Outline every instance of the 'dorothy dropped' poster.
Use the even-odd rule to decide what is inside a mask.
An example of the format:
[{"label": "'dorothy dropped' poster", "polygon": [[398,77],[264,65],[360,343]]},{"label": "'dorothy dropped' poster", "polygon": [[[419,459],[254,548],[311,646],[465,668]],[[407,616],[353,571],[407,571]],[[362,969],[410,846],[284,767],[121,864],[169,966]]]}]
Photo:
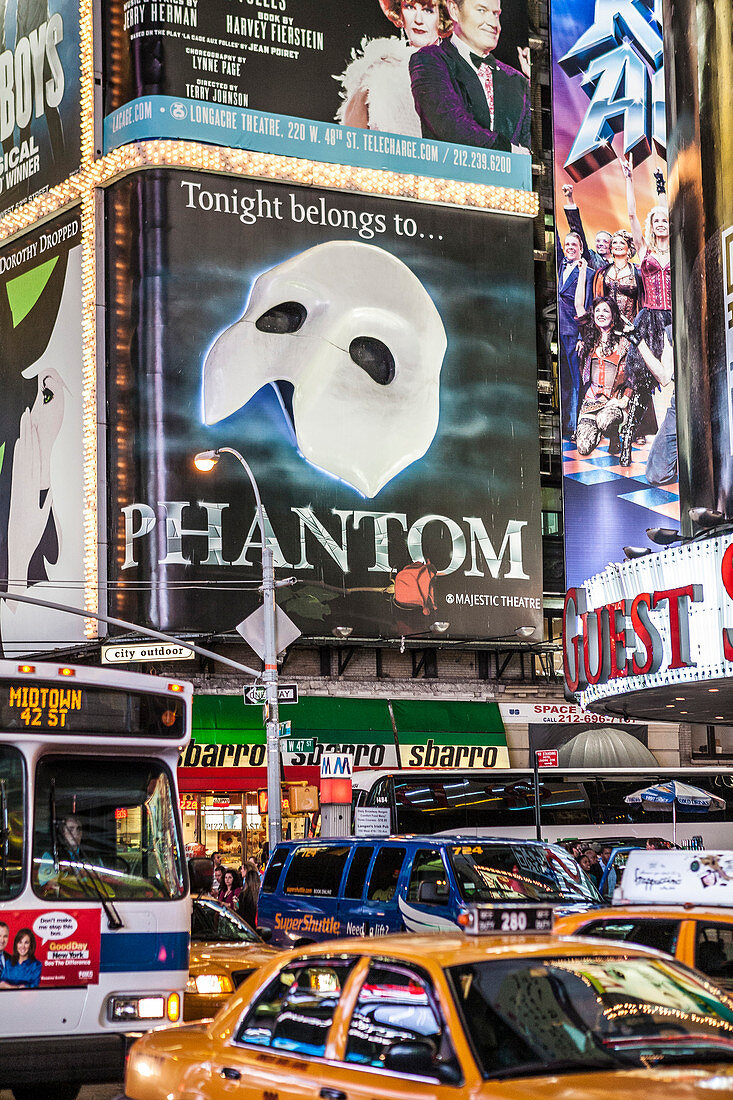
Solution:
[{"label": "'dorothy dropped' poster", "polygon": [[80,166],[80,46],[78,0],[0,0],[0,216],[18,204],[61,182]]},{"label": "'dorothy dropped' poster", "polygon": [[[551,0],[558,285],[558,342],[561,391],[566,573],[568,586],[579,584],[624,555],[624,545],[647,546],[646,528],[677,525],[679,508],[671,319],[671,288],[665,154],[665,111],[661,4],[649,0]],[[599,315],[591,303],[598,298],[606,299]]]},{"label": "'dorothy dropped' poster", "polygon": [[[81,294],[81,231],[79,210],[74,210],[15,240],[0,251],[0,370],[3,398],[0,408],[0,575],[4,589],[22,595],[83,607],[83,470]],[[83,637],[83,620],[79,617],[2,599],[0,603],[0,642],[4,656],[72,642]]]},{"label": "'dorothy dropped' poster", "polygon": [[[456,49],[448,6],[436,0],[269,0],[265,4],[232,0],[172,0],[163,4],[147,0],[115,0],[105,5],[105,151],[142,138],[177,138],[329,162],[531,190],[528,23],[526,0],[519,0],[476,35],[462,53]],[[469,26],[474,8],[450,4],[450,15]],[[479,71],[469,57],[472,50],[488,57],[488,67]]]},{"label": "'dorothy dropped' poster", "polygon": [[194,470],[193,455],[205,449],[232,445],[250,462],[261,490],[278,577],[297,577],[297,585],[279,590],[278,602],[306,636],[330,635],[336,626],[368,638],[418,634],[490,638],[541,623],[541,574],[531,224],[519,219],[183,172],[168,172],[120,181],[107,192],[110,324],[107,393],[110,419],[109,486],[111,614],[173,630],[230,630],[258,605],[261,549],[250,485],[238,461],[226,455],[208,476]]}]

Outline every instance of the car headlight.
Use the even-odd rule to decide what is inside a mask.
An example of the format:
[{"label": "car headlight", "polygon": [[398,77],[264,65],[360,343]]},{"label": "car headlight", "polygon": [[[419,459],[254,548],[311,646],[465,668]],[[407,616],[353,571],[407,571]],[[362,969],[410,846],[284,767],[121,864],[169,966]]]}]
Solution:
[{"label": "car headlight", "polygon": [[190,976],[187,983],[186,992],[210,995],[219,995],[232,993],[234,990],[234,985],[229,975],[223,974],[203,974],[195,976]]}]

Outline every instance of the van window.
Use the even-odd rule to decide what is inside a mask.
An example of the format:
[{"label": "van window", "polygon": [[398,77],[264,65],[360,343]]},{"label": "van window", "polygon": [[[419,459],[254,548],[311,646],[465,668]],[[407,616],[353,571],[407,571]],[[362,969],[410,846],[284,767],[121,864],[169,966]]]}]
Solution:
[{"label": "van window", "polygon": [[374,851],[373,846],[358,847],[354,854],[347,878],[343,896],[348,899],[357,899],[361,898],[366,877],[366,873]]},{"label": "van window", "polygon": [[403,847],[385,847],[381,848],[377,854],[372,870],[367,898],[371,901],[389,901],[394,896],[399,876],[407,850]]},{"label": "van window", "polygon": [[284,847],[279,847],[275,851],[268,865],[262,882],[261,891],[265,893],[275,892],[281,871],[287,858],[288,853],[288,849]]},{"label": "van window", "polygon": [[301,847],[294,853],[287,871],[284,884],[284,893],[289,894],[329,897],[333,897],[338,895],[343,872],[350,850],[347,846],[330,846]]},{"label": "van window", "polygon": [[447,874],[441,859],[440,851],[435,849],[421,849],[416,852],[413,862],[408,888],[407,899],[411,902],[419,902],[425,904],[446,904],[449,892]]}]

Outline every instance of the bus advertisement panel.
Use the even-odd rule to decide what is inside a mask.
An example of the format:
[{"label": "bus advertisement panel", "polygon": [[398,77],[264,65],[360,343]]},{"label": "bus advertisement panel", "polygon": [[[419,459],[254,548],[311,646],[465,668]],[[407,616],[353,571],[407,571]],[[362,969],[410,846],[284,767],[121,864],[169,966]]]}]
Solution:
[{"label": "bus advertisement panel", "polygon": [[79,168],[81,156],[80,63],[80,21],[79,0],[0,0],[0,95],[3,103],[0,113],[0,217],[21,203],[60,183]]},{"label": "bus advertisement panel", "polygon": [[[10,910],[3,908],[0,912],[0,991],[80,987],[97,984],[99,975],[101,909],[73,909],[59,908],[35,910]],[[48,863],[52,859],[49,852]]]},{"label": "bus advertisement panel", "polygon": [[672,525],[679,520],[679,502],[671,324],[669,231],[665,185],[665,113],[661,5],[653,1],[551,0],[557,278],[558,282],[558,351],[561,394],[566,585],[576,585],[624,556],[624,545],[646,546],[646,528]]},{"label": "bus advertisement panel", "polygon": [[278,576],[293,575],[299,582],[278,592],[278,603],[306,637],[329,636],[336,625],[358,637],[482,637],[508,634],[529,625],[540,638],[542,581],[531,224],[516,218],[169,170],[122,180],[107,191],[111,319],[107,387],[110,421],[117,429],[109,435],[110,614],[173,632],[231,630],[258,606],[262,550],[250,484],[238,463],[227,454],[207,476],[192,465],[196,452],[231,445],[249,461],[260,487]]},{"label": "bus advertisement panel", "polygon": [[339,164],[531,190],[528,21],[526,0],[519,0],[503,13],[493,0],[481,31],[474,29],[476,0],[347,0],[280,0],[264,4],[233,4],[228,0],[177,0],[173,3],[141,3],[134,0],[113,0],[105,6],[105,152],[136,139],[177,138]]},{"label": "bus advertisement panel", "polygon": [[[84,596],[84,491],[82,407],[81,218],[77,208],[14,240],[0,251],[0,374],[4,386],[0,417],[0,573],[3,590],[82,608]],[[64,646],[83,639],[83,618],[37,606],[0,600],[0,639],[4,656],[55,646]]]}]

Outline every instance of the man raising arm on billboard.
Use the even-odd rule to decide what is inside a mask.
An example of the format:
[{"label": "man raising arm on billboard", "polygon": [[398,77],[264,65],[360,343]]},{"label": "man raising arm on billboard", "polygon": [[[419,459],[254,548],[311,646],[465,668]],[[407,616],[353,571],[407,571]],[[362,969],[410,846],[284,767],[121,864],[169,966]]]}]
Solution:
[{"label": "man raising arm on billboard", "polygon": [[409,66],[416,110],[420,118],[423,136],[440,140],[501,150],[528,149],[530,142],[530,109],[529,82],[526,76],[493,58],[491,53],[497,46],[501,30],[501,0],[448,0],[448,10],[453,22],[453,34],[439,43],[419,49],[410,59]]}]

